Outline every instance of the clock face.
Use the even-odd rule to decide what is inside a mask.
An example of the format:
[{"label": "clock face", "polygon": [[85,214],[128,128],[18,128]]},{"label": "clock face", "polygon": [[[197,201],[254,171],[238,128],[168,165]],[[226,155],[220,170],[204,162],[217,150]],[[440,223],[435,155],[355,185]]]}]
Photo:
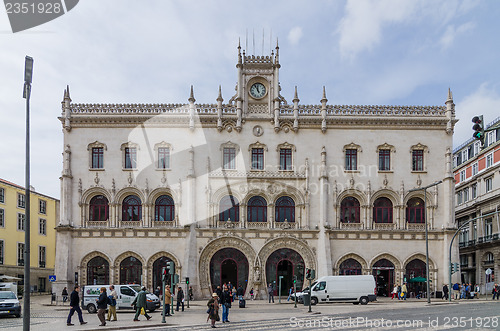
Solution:
[{"label": "clock face", "polygon": [[266,87],[261,83],[256,83],[252,85],[250,89],[250,95],[254,98],[258,99],[263,98],[266,94]]}]

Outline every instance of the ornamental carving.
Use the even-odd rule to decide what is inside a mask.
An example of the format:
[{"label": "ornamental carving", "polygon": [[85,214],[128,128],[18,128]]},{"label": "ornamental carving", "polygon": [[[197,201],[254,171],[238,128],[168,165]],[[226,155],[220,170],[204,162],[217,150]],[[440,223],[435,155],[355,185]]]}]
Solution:
[{"label": "ornamental carving", "polygon": [[90,151],[93,149],[91,148],[104,148],[102,149],[107,150],[107,145],[103,143],[96,141],[94,142],[89,144],[87,150]]},{"label": "ornamental carving", "polygon": [[361,146],[356,144],[353,142],[352,142],[349,144],[344,146],[343,148],[343,152],[345,153],[347,149],[353,149],[359,151],[357,152],[362,152],[362,150]]},{"label": "ornamental carving", "polygon": [[[244,239],[231,236],[232,237],[225,237],[213,239],[207,243],[207,244],[200,254],[199,263],[199,274],[201,287],[203,292],[208,295],[211,288],[210,273],[210,262],[214,254],[221,249],[226,248],[235,248],[242,252],[246,257],[250,265],[254,265],[257,255],[249,242]],[[251,288],[256,273],[249,273],[249,278],[247,287]]]},{"label": "ornamental carving", "polygon": [[381,150],[389,150],[393,153],[397,152],[396,151],[394,146],[387,143],[384,143],[384,144],[377,146],[376,152],[378,153]]}]

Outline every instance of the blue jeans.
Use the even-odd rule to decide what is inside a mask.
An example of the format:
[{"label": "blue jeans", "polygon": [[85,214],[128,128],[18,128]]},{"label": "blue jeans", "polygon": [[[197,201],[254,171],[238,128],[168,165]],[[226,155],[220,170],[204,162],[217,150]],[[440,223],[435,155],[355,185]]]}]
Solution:
[{"label": "blue jeans", "polygon": [[223,322],[227,322],[228,320],[229,309],[224,303],[222,306],[222,320]]},{"label": "blue jeans", "polygon": [[69,324],[71,323],[71,319],[75,311],[77,312],[80,323],[84,322],[83,319],[82,312],[79,306],[77,305],[78,306],[71,307],[70,312],[67,319],[67,324]]}]

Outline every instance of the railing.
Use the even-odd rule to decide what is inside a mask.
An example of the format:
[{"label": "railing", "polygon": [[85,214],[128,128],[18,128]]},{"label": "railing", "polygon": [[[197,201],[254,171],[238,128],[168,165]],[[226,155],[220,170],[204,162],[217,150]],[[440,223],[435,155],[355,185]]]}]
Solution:
[{"label": "railing", "polygon": [[375,223],[374,226],[375,229],[378,230],[393,230],[395,226],[395,224],[393,223]]},{"label": "railing", "polygon": [[344,222],[340,223],[340,228],[343,229],[359,229],[363,228],[363,223],[357,222],[359,223],[342,223]]},{"label": "railing", "polygon": [[413,230],[424,231],[425,229],[425,223],[407,223],[407,226],[408,230]]},{"label": "railing", "polygon": [[153,227],[175,227],[175,222],[173,221],[153,221]]},{"label": "railing", "polygon": [[248,227],[246,228],[267,228],[269,227],[269,223],[267,222],[247,222],[246,226]]},{"label": "railing", "polygon": [[87,227],[94,227],[98,228],[107,227],[109,226],[109,222],[107,221],[86,221]]}]

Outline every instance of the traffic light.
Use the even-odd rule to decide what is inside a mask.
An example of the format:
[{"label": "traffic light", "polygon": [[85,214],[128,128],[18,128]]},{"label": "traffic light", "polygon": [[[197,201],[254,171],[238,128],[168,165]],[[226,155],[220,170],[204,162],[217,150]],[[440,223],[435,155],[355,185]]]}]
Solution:
[{"label": "traffic light", "polygon": [[459,272],[459,264],[457,263],[451,263],[451,272],[452,274],[458,272]]},{"label": "traffic light", "polygon": [[472,121],[474,124],[472,128],[474,130],[473,137],[474,138],[480,141],[482,146],[484,146],[484,141],[485,135],[484,128],[483,115],[479,115],[481,116],[477,116],[473,117]]},{"label": "traffic light", "polygon": [[168,275],[167,269],[165,266],[162,271],[162,281],[167,281],[167,273]]},{"label": "traffic light", "polygon": [[312,269],[307,268],[306,270],[305,277],[306,275],[306,279],[312,279],[311,275]]},{"label": "traffic light", "polygon": [[297,282],[297,277],[295,274],[293,278],[293,283],[296,284]]},{"label": "traffic light", "polygon": [[186,277],[185,280],[187,285],[189,285],[189,277]]},{"label": "traffic light", "polygon": [[169,275],[171,275],[175,274],[175,265],[173,261],[169,261],[168,263],[167,261],[167,266],[166,268]]}]

